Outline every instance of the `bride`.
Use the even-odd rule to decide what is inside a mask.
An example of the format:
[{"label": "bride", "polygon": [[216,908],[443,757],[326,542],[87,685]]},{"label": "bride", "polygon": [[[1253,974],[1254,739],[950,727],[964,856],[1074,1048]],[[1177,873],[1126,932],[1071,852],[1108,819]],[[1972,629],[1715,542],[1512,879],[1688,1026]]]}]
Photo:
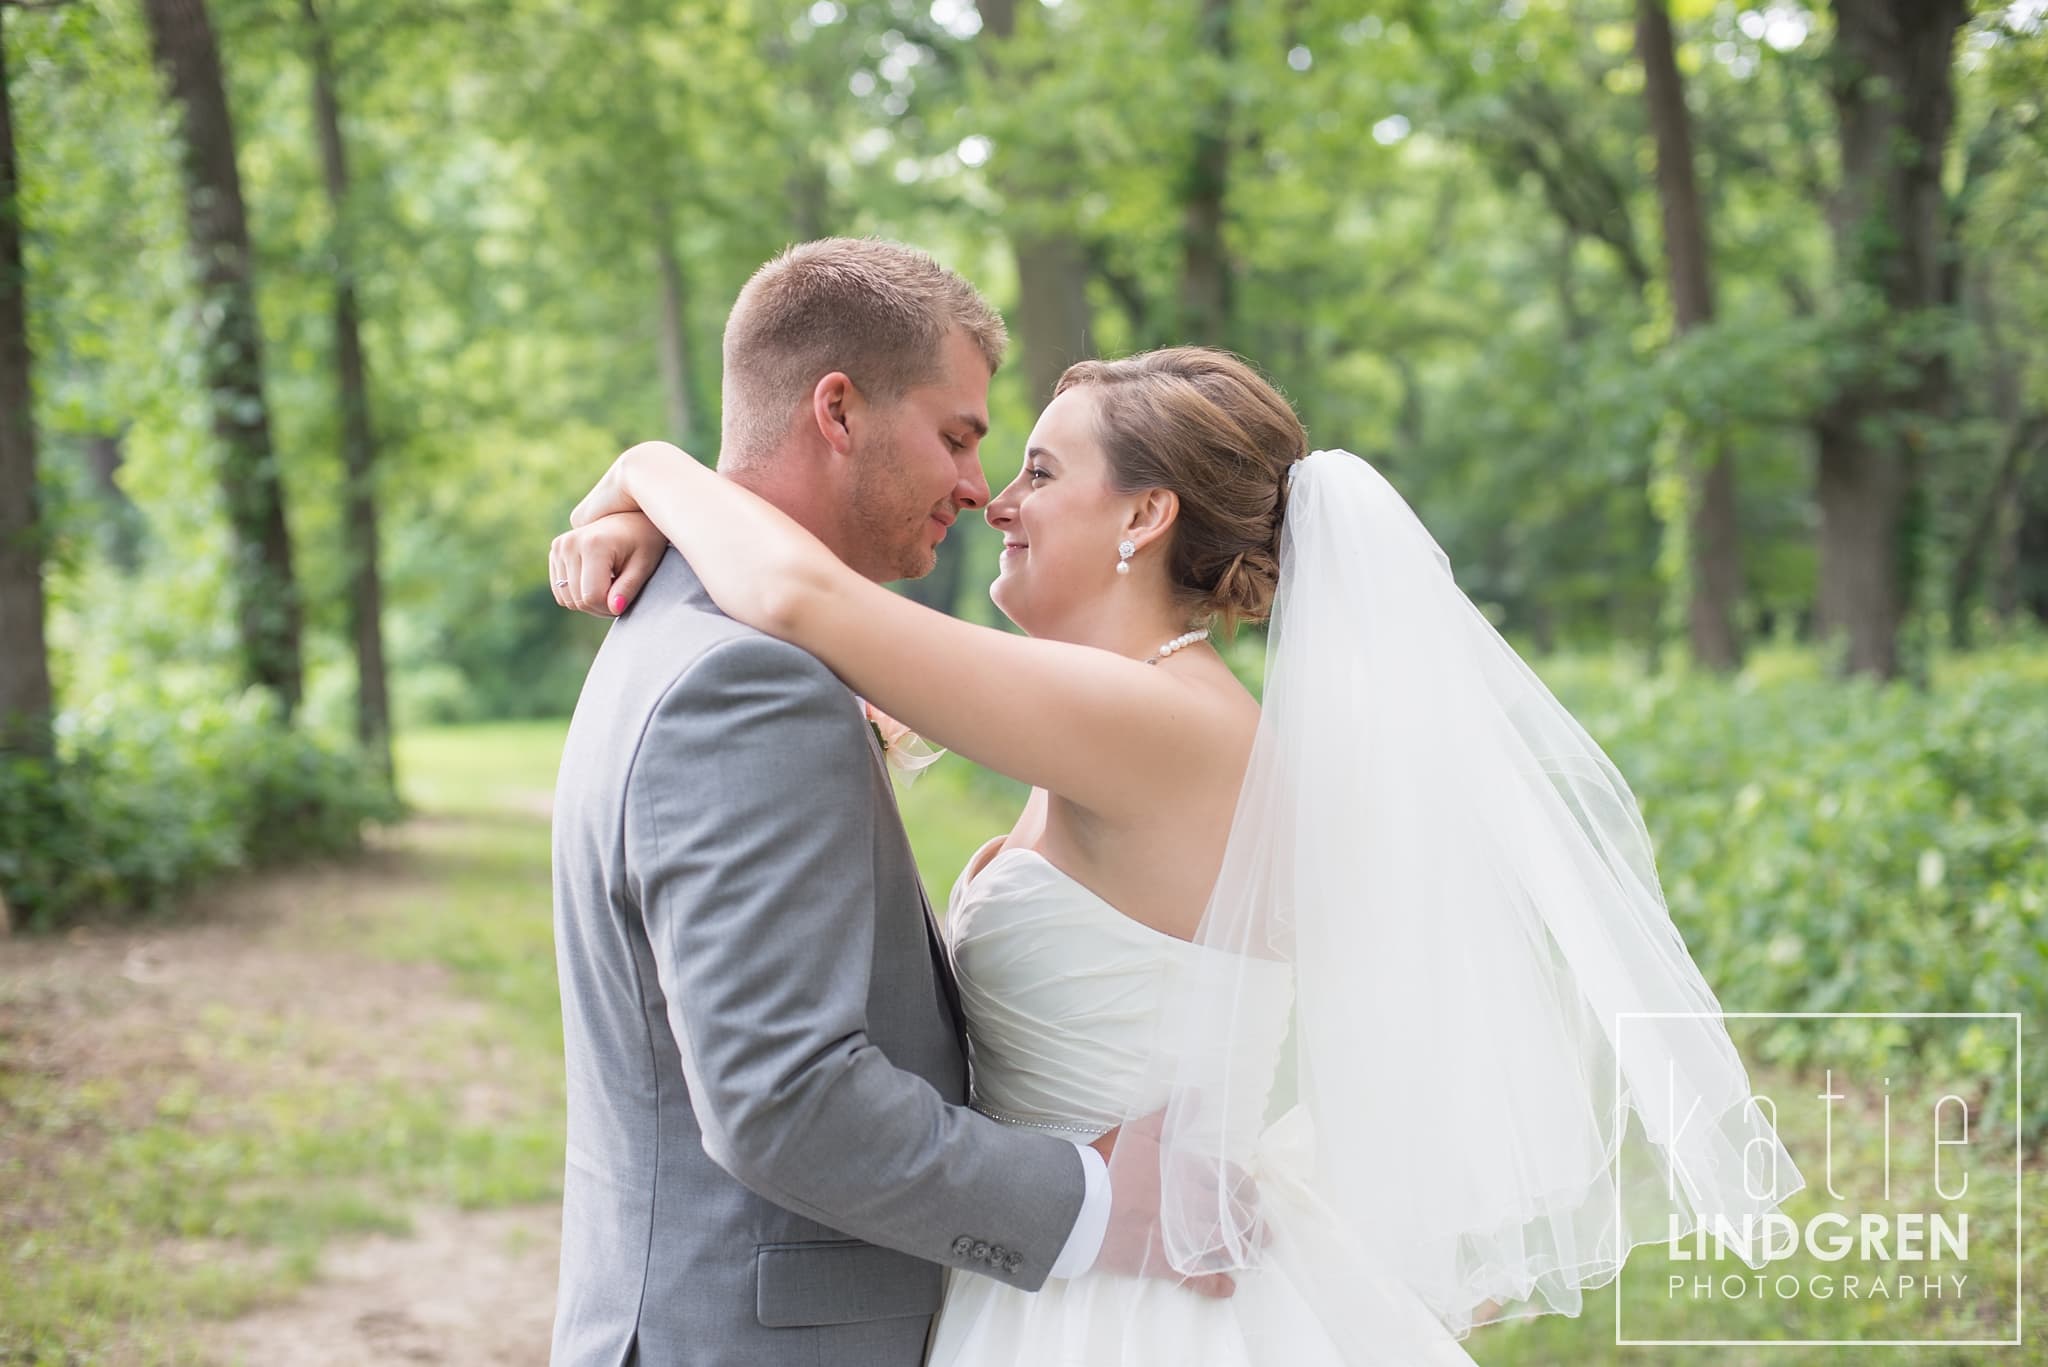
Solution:
[{"label": "bride", "polygon": [[[1343,451],[1313,451],[1288,403],[1241,359],[1211,349],[1176,348],[1071,367],[1030,435],[1020,471],[985,513],[1004,541],[992,599],[1026,636],[961,623],[867,581],[774,507],[659,442],[626,451],[580,505],[553,556],[565,606],[618,612],[665,541],[677,545],[723,612],[815,654],[862,696],[927,739],[1033,786],[1016,826],[982,846],[953,888],[947,925],[972,1045],[974,1106],[1000,1121],[1088,1137],[1139,1123],[1157,1130],[1161,1218],[1151,1251],[1167,1278],[1090,1274],[1027,1293],[986,1278],[950,1274],[929,1363],[1248,1364],[1462,1363],[1475,1324],[1548,1312],[1574,1314],[1637,1245],[1711,1227],[1747,1257],[1743,1223],[1772,1211],[1803,1182],[1752,1099],[1746,1071],[1667,912],[1634,796],[1612,764],[1456,586],[1448,561],[1399,495],[1369,464]],[[1262,707],[1212,646],[1211,628],[1270,619]],[[1220,1300],[1172,1281],[1222,1272],[1237,1289]]]}]

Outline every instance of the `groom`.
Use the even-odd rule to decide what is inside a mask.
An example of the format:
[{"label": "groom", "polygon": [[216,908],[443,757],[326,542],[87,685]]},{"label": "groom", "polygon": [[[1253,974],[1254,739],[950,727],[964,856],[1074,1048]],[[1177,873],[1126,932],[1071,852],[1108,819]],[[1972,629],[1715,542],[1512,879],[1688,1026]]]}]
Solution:
[{"label": "groom", "polygon": [[[882,759],[858,701],[816,658],[723,617],[672,548],[592,664],[567,740],[554,808],[555,925],[567,1062],[568,1127],[561,1276],[553,1349],[556,1367],[918,1364],[948,1265],[1031,1290],[1094,1265],[1113,1215],[1104,1151],[1044,1133],[1003,1126],[968,1108],[967,1048],[946,952],[920,883]],[[721,472],[774,502],[877,582],[928,574],[949,524],[990,497],[979,461],[989,383],[1007,341],[1000,318],[968,284],[921,253],[892,243],[836,239],[796,246],[756,272],[725,327]],[[1157,1193],[1118,1192],[1111,1248],[1129,1246]]]}]

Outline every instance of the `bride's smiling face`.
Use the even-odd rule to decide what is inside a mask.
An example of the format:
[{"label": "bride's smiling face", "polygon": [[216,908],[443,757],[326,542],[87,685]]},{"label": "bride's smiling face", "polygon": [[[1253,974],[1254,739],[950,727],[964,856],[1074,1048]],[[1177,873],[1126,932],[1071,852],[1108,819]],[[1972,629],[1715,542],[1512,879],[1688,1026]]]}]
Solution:
[{"label": "bride's smiling face", "polygon": [[1112,489],[1109,464],[1096,433],[1097,398],[1092,386],[1081,385],[1057,395],[1040,416],[1029,437],[1023,464],[1015,479],[990,501],[985,519],[1004,537],[998,575],[990,590],[992,600],[1007,617],[1031,635],[1051,635],[1081,607],[1112,588],[1129,500]]}]

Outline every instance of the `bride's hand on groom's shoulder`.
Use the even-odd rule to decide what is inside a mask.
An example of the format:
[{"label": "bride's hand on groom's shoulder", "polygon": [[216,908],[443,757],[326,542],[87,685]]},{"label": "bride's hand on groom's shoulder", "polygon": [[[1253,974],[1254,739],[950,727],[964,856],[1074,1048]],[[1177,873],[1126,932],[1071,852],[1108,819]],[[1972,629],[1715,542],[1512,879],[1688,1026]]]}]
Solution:
[{"label": "bride's hand on groom's shoulder", "polygon": [[549,556],[549,577],[554,598],[560,606],[606,618],[622,615],[657,567],[669,543],[652,521],[638,511],[617,511],[579,523],[553,540]]}]

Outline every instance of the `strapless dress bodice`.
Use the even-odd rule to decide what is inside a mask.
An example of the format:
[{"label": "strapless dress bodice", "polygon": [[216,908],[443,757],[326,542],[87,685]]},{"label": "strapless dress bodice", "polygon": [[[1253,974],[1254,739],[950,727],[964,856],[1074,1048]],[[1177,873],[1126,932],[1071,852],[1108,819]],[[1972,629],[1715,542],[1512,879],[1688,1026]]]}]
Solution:
[{"label": "strapless dress bodice", "polygon": [[[969,1034],[974,1106],[995,1119],[1088,1137],[1164,1104],[1175,1043],[1173,1026],[1161,1017],[1166,1003],[1199,1000],[1203,979],[1213,979],[1217,993],[1238,991],[1242,959],[1177,938],[1126,916],[1032,849],[1004,848],[973,873],[963,872],[950,894],[947,933]],[[1260,1008],[1239,1017],[1270,1022],[1277,1035],[1284,1030],[1292,983],[1287,964],[1256,960],[1245,980],[1261,997]]]}]

